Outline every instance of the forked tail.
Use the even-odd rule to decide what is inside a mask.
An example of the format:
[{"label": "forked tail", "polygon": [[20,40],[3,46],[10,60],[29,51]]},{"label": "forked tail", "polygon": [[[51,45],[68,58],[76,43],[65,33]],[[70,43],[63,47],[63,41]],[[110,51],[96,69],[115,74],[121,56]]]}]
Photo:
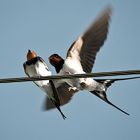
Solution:
[{"label": "forked tail", "polygon": [[91,93],[95,95],[110,105],[114,107],[120,111],[127,115],[131,115],[130,114],[123,110],[118,107],[112,103],[108,100],[105,92],[103,92],[91,91]]},{"label": "forked tail", "polygon": [[[140,78],[140,77],[132,77],[128,78],[123,78],[109,79],[93,79],[100,83],[104,85],[107,91],[107,88],[111,86],[112,84],[113,83],[117,81],[127,80],[136,79]],[[127,115],[128,115],[130,114],[125,111],[121,109],[112,103],[107,99],[107,96],[105,91],[90,91],[90,92],[98,97],[104,101],[117,109]]]}]

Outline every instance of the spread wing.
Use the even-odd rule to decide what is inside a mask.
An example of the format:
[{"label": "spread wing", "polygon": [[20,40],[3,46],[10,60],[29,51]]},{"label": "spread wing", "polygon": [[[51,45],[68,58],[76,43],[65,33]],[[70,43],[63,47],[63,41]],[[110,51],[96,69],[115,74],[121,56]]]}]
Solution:
[{"label": "spread wing", "polygon": [[[59,100],[60,102],[60,106],[67,104],[69,101],[70,103],[70,99],[71,100],[73,96],[78,90],[77,91],[71,90],[69,92],[69,87],[70,87],[67,83],[63,83],[62,85],[57,88]],[[55,107],[52,103],[48,97],[47,96],[43,105],[43,110],[48,110],[56,108]]]},{"label": "spread wing", "polygon": [[109,26],[109,23],[111,16],[112,11],[110,7],[107,7],[95,21],[96,22],[93,22],[86,32],[73,43],[69,49],[66,57],[71,56],[71,52],[76,52],[75,54],[78,60],[80,61],[84,71],[87,73],[90,73],[92,71],[92,67],[93,67],[97,52],[98,52],[103,45],[107,37],[108,30]]}]

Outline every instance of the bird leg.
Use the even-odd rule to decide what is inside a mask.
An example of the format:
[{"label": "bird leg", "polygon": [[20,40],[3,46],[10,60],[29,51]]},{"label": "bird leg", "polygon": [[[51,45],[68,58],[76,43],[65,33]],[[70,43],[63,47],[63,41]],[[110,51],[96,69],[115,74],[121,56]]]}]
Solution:
[{"label": "bird leg", "polygon": [[77,88],[75,87],[69,87],[68,90],[71,91],[72,90],[73,91],[77,91]]}]

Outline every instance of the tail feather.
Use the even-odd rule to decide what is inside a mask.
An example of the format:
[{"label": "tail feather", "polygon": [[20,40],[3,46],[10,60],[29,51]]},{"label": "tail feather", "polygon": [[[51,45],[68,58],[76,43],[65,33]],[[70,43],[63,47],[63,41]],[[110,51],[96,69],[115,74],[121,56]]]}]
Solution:
[{"label": "tail feather", "polygon": [[58,95],[57,89],[56,89],[54,84],[52,80],[49,81],[49,82],[51,86],[53,91],[53,95],[55,99],[55,100],[50,99],[52,102],[56,107],[62,116],[64,120],[66,118],[62,111],[61,112],[60,105],[60,101]]},{"label": "tail feather", "polygon": [[128,80],[136,79],[140,78],[140,76],[136,77],[134,77],[122,78],[108,79],[93,79],[102,84],[103,84],[106,89],[105,91],[90,91],[90,92],[98,97],[104,101],[117,109],[127,115],[129,115],[129,114],[115,105],[108,100],[107,97],[106,92],[107,88],[111,86],[112,84],[113,83],[117,81]]},{"label": "tail feather", "polygon": [[114,107],[120,111],[127,115],[128,115],[130,114],[125,111],[121,109],[112,103],[108,100],[105,92],[91,91],[91,93],[95,95],[110,105]]}]

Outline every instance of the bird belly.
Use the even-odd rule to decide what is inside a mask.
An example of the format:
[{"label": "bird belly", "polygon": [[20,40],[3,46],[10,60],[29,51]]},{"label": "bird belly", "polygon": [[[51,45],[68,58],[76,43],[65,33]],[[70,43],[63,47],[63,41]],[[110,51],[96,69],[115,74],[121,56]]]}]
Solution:
[{"label": "bird belly", "polygon": [[[68,79],[67,82],[69,82],[70,85],[77,88],[79,90],[86,90],[91,91],[95,90],[100,91],[105,91],[105,86],[104,88],[103,84],[98,83],[98,82],[91,78],[77,78],[73,79]],[[63,69],[64,67],[64,71],[69,71],[69,74],[85,74],[85,72],[84,72],[80,62],[78,59],[74,59],[74,56],[73,58],[69,57],[66,59]]]},{"label": "bird belly", "polygon": [[[29,77],[35,77],[46,76],[50,76],[51,74],[51,72],[47,70],[43,64],[42,62],[42,64],[38,63],[34,64],[36,65],[31,65],[26,67],[26,72],[28,76],[29,74]],[[40,81],[35,81],[36,84],[40,87],[44,86],[42,85],[47,85],[49,82],[49,80],[42,80]]]},{"label": "bird belly", "polygon": [[[76,74],[84,74],[85,73],[82,68],[81,63],[76,59],[74,59],[70,57],[68,57],[65,61],[65,62],[62,69],[60,70],[59,75],[63,75]],[[71,86],[74,87],[79,88],[79,83],[80,83],[85,79],[83,78],[75,78],[73,79],[63,79],[62,81],[67,83]]]},{"label": "bird belly", "polygon": [[30,77],[37,76],[37,73],[35,67],[32,65],[28,66],[27,64],[26,66],[26,74],[30,76]]},{"label": "bird belly", "polygon": [[85,78],[84,81],[85,79],[84,83],[80,83],[81,87],[81,90],[83,87],[84,90],[93,91],[97,91],[101,92],[104,91],[105,93],[106,89],[106,88],[103,84],[99,83],[93,79],[91,78]]}]

